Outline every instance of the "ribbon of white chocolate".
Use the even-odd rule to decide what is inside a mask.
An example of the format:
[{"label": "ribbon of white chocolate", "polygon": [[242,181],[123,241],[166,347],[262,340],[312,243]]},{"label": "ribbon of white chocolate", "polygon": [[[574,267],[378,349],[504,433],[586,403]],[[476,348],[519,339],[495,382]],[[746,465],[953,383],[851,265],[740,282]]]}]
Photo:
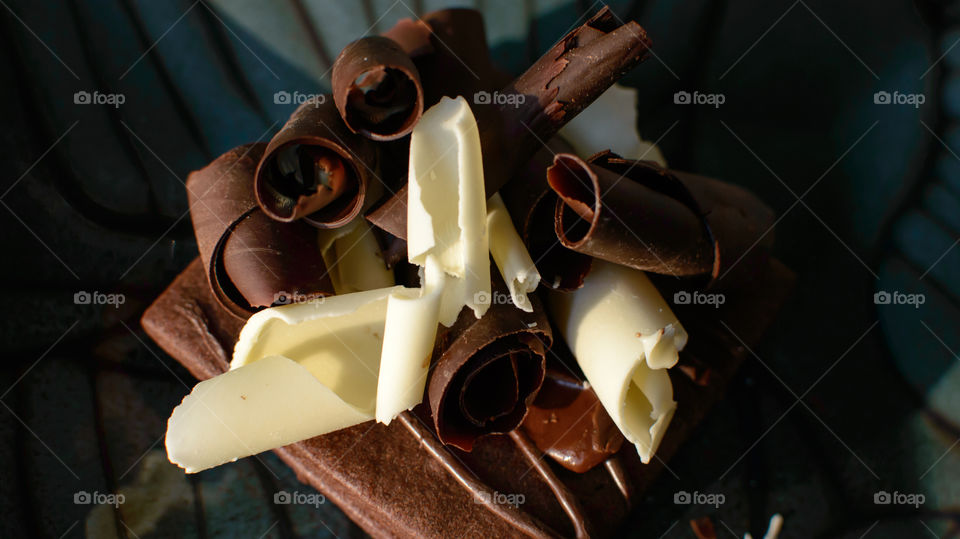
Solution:
[{"label": "ribbon of white chocolate", "polygon": [[241,331],[229,372],[199,383],[174,411],[168,423],[166,445],[169,459],[192,473],[246,456],[367,421],[374,418],[377,380],[387,302],[392,293],[404,291],[401,286],[326,298],[267,309],[253,315]]},{"label": "ribbon of white chocolate", "polygon": [[435,256],[444,272],[455,278],[445,286],[440,312],[440,322],[449,327],[456,319],[463,306],[469,306],[479,319],[488,309],[491,288],[486,220],[487,215],[480,142],[476,121],[465,99],[458,96],[456,99],[445,98],[425,112],[411,135],[410,148],[407,235],[409,262],[425,267],[428,258]]},{"label": "ribbon of white chocolate", "polygon": [[658,146],[651,142],[642,139],[636,129],[637,121],[637,89],[614,84],[609,89],[569,122],[559,131],[559,135],[575,149],[577,154],[584,158],[601,151],[607,150],[626,158],[653,161],[666,168],[666,161]]},{"label": "ribbon of white chocolate", "polygon": [[661,441],[676,407],[671,383],[666,369],[678,363],[678,353],[686,344],[687,334],[666,303],[643,272],[600,260],[595,260],[582,288],[569,293],[553,292],[548,296],[548,305],[551,315],[601,402],[626,439],[635,444],[642,461],[648,463]]},{"label": "ribbon of white chocolate", "polygon": [[491,288],[483,175],[478,128],[474,117],[466,101],[459,97],[455,99],[445,98],[425,112],[411,134],[410,148],[407,234],[409,262],[422,266],[421,295],[414,298],[391,297],[387,314],[387,332],[381,364],[376,419],[387,424],[397,415],[421,402],[425,385],[438,324],[452,325],[465,305],[471,307],[478,319],[487,311]]},{"label": "ribbon of white chocolate", "polygon": [[489,237],[489,248],[495,262],[506,283],[514,305],[527,312],[533,312],[532,304],[526,295],[536,289],[540,281],[540,275],[524,243],[520,237],[498,192],[488,199],[487,225]]}]

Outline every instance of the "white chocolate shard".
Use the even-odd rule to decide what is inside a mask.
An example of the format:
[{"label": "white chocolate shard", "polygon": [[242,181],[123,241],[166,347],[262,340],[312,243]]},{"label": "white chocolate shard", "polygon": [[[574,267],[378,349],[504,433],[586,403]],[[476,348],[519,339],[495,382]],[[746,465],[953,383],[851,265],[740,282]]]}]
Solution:
[{"label": "white chocolate shard", "polygon": [[428,256],[436,257],[442,269],[454,279],[446,284],[440,308],[440,323],[451,326],[464,306],[469,306],[478,318],[487,311],[491,289],[486,219],[487,215],[480,144],[476,121],[464,97],[445,98],[424,113],[411,135],[410,148],[407,234],[409,262],[425,267]]},{"label": "white chocolate shard", "polygon": [[265,309],[253,315],[242,330],[235,349],[230,371],[198,384],[174,411],[168,423],[166,446],[169,460],[192,473],[277,447],[374,419],[379,366],[388,299],[393,294],[410,293],[402,287],[392,287]]},{"label": "white chocolate shard", "polygon": [[677,352],[685,346],[688,335],[644,272],[595,259],[582,288],[569,293],[553,292],[548,295],[548,306],[551,316],[604,407],[627,440],[634,443],[643,462],[648,463],[662,440],[676,407],[671,382],[666,370],[678,361]]},{"label": "white chocolate shard", "polygon": [[636,89],[614,84],[596,100],[564,126],[559,132],[560,136],[572,145],[577,154],[585,158],[595,153],[609,149],[623,158],[654,161],[665,167],[666,162],[660,149],[653,143],[642,139],[636,129],[637,121],[637,93]]},{"label": "white chocolate shard", "polygon": [[490,251],[497,266],[506,283],[514,305],[527,312],[533,312],[532,304],[526,294],[534,291],[539,284],[541,278],[525,245],[515,228],[500,195],[496,193],[488,201],[487,225]]},{"label": "white chocolate shard", "polygon": [[282,356],[268,356],[243,367],[199,383],[174,411],[169,420],[166,436],[166,449],[170,461],[184,468],[187,473],[194,473],[247,456],[360,423],[373,418],[369,412],[346,401],[319,379],[320,373],[314,373],[301,364]]},{"label": "white chocolate shard", "polygon": [[398,414],[419,404],[422,400],[438,327],[441,301],[446,284],[452,279],[446,275],[435,257],[430,256],[424,269],[421,289],[392,294],[388,301],[383,348],[380,366],[376,410],[377,421],[388,425]]},{"label": "white chocolate shard", "polygon": [[322,229],[318,231],[318,244],[334,288],[337,295],[389,287],[395,284],[393,272],[387,268],[370,226],[365,219],[355,219],[347,225],[333,229]]}]

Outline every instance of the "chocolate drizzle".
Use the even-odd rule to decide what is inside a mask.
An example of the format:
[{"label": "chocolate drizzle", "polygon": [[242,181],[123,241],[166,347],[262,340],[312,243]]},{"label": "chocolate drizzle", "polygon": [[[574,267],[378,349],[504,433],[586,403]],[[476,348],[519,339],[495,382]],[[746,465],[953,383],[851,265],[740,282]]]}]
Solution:
[{"label": "chocolate drizzle", "polygon": [[547,484],[557,501],[563,508],[573,525],[577,538],[591,537],[591,526],[581,505],[562,481],[554,474],[549,465],[538,453],[536,446],[520,428],[509,432],[510,437],[521,451],[527,461],[540,475]]},{"label": "chocolate drizzle", "polygon": [[605,468],[621,493],[628,506],[631,507],[633,503],[633,494],[634,486],[632,481],[628,475],[618,455],[613,455],[604,462]]},{"label": "chocolate drizzle", "polygon": [[417,439],[423,449],[439,463],[462,485],[473,495],[476,502],[481,504],[494,513],[509,521],[520,531],[531,537],[549,538],[556,536],[555,532],[534,517],[510,505],[496,503],[495,498],[495,492],[478,478],[457,459],[453,455],[411,412],[403,412],[397,417],[413,437]]}]

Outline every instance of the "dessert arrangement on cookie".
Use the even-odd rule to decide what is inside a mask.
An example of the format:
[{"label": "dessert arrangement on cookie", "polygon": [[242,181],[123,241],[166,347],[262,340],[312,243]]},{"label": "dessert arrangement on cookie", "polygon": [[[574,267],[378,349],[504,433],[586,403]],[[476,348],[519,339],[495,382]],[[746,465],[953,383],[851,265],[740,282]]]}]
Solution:
[{"label": "dessert arrangement on cookie", "polygon": [[381,36],[363,37],[345,47],[332,67],[332,95],[318,95],[301,104],[271,141],[236,147],[189,176],[186,189],[200,255],[145,312],[141,325],[160,346],[201,380],[170,415],[165,445],[170,460],[192,474],[270,449],[374,536],[537,536],[612,536],[639,505],[640,495],[721,394],[750,347],[758,342],[790,290],[793,274],[770,255],[774,214],[760,199],[734,184],[669,168],[659,149],[636,134],[635,92],[615,83],[647,56],[650,40],[639,24],[619,21],[606,7],[562,39],[512,82],[489,59],[481,14],[469,9],[448,9],[401,21]]}]

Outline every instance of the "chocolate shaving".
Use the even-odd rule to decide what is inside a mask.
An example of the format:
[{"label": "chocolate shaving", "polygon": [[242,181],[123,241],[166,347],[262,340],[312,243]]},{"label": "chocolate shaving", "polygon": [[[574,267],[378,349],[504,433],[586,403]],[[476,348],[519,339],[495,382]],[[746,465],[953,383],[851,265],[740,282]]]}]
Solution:
[{"label": "chocolate shaving", "polygon": [[366,201],[375,199],[380,193],[382,186],[376,177],[377,151],[372,142],[351,132],[343,122],[332,99],[324,96],[313,98],[302,104],[269,143],[256,171],[254,187],[257,202],[267,216],[282,222],[292,222],[300,219],[319,228],[335,228],[344,225],[358,215]]},{"label": "chocolate shaving", "polygon": [[350,130],[373,140],[384,141],[394,140],[410,133],[424,111],[423,89],[418,71],[411,59],[397,43],[387,37],[369,36],[350,43],[341,52],[334,63],[332,70],[333,97],[343,121]]},{"label": "chocolate shaving", "polygon": [[258,206],[253,193],[253,173],[267,146],[260,143],[238,147],[227,152],[202,169],[189,174],[187,185],[190,212],[201,257],[213,292],[222,305],[237,316],[245,318],[260,308],[287,301],[291,298],[308,299],[333,294],[333,287],[317,245],[316,230],[304,223],[284,223],[269,219]]},{"label": "chocolate shaving", "polygon": [[[624,74],[645,58],[650,42],[644,30],[635,21],[620,25],[608,7],[604,7],[588,21],[565,36],[521,76],[501,90],[496,103],[484,104],[475,96],[473,110],[477,121],[481,142],[486,193],[490,196],[499,190],[558,130],[598,97]],[[400,237],[406,238],[406,215],[401,201],[405,200],[406,190],[400,190],[366,217],[374,224]]]},{"label": "chocolate shaving", "polygon": [[[697,214],[690,208],[691,201],[683,201],[647,186],[643,173],[652,174],[657,181],[663,178],[650,167],[637,165],[631,172],[639,181],[621,178],[619,174],[583,160],[573,154],[563,153],[555,156],[553,165],[547,169],[546,177],[549,185],[560,198],[555,204],[553,221],[556,235],[565,247],[590,256],[643,270],[680,276],[700,275],[710,271],[713,263],[712,247],[706,227]],[[683,189],[673,189],[681,194]]]},{"label": "chocolate shaving", "polygon": [[770,233],[775,219],[772,210],[752,194],[737,186],[702,176],[669,170],[649,161],[625,160],[609,152],[601,152],[586,162],[571,154],[559,154],[547,173],[549,185],[560,197],[555,210],[555,231],[563,245],[578,252],[645,271],[684,277],[703,277],[704,284],[730,286],[745,282],[765,267],[774,236]]},{"label": "chocolate shaving", "polygon": [[[469,452],[477,438],[486,434],[510,432],[521,423],[544,378],[545,354],[552,342],[552,333],[543,308],[535,296],[530,296],[535,310],[531,313],[523,312],[510,303],[494,302],[484,316],[478,320],[470,309],[464,309],[455,324],[439,337],[434,356],[434,362],[427,389],[430,406],[437,434],[442,442]],[[506,287],[498,277],[494,278],[495,297],[509,297]]]}]

